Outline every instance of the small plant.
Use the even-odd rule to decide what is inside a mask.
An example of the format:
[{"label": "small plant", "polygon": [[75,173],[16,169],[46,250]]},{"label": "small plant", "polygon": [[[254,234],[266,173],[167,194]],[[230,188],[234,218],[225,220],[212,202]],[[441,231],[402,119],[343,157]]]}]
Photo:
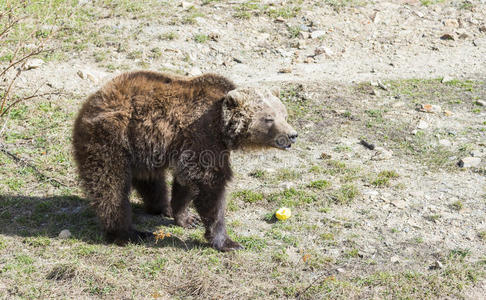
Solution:
[{"label": "small plant", "polygon": [[355,185],[347,184],[348,185],[343,185],[339,190],[334,193],[332,198],[336,203],[341,204],[347,204],[351,202],[355,198],[359,195],[359,191],[357,187]]},{"label": "small plant", "polygon": [[331,185],[331,183],[329,181],[325,180],[317,180],[312,182],[308,185],[309,187],[321,190],[329,188]]},{"label": "small plant", "polygon": [[209,38],[208,35],[202,34],[198,34],[194,35],[194,38],[193,38],[195,42],[199,43],[203,43],[207,42]]},{"label": "small plant", "polygon": [[173,40],[177,38],[178,37],[177,33],[173,32],[166,32],[168,33],[164,33],[159,36],[159,39],[162,40]]},{"label": "small plant", "polygon": [[398,178],[399,176],[397,172],[392,170],[388,170],[386,171],[381,171],[377,176],[371,183],[373,185],[379,187],[390,186],[390,180],[393,179]]},{"label": "small plant", "polygon": [[463,205],[462,201],[458,200],[454,202],[451,205],[451,206],[454,210],[459,211],[463,209]]},{"label": "small plant", "polygon": [[233,193],[233,198],[237,198],[241,199],[245,202],[252,203],[258,202],[264,199],[264,197],[262,193],[254,192],[250,190],[243,190]]}]

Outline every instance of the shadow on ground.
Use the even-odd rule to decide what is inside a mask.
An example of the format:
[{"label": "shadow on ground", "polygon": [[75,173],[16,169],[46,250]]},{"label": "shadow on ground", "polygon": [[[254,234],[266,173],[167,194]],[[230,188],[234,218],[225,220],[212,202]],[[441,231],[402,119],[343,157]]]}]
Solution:
[{"label": "shadow on ground", "polygon": [[[76,196],[31,197],[18,195],[0,195],[0,234],[24,237],[34,237],[43,236],[51,238],[57,238],[61,230],[67,229],[72,233],[72,238],[92,244],[106,243],[97,219],[87,200]],[[137,204],[132,204],[135,226],[145,231],[155,231],[157,226],[173,226],[174,220],[160,216],[153,216],[145,214],[142,207]],[[174,247],[188,250],[197,247],[203,246],[200,242],[193,240],[184,241],[176,237],[169,237],[157,243],[153,240],[143,241],[144,245],[156,247]],[[142,220],[141,224],[136,221]]]}]

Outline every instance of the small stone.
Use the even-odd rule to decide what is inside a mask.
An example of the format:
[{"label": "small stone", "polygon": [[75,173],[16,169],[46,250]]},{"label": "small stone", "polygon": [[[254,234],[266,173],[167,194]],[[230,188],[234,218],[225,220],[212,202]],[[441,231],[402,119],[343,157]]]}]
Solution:
[{"label": "small stone", "polygon": [[316,30],[311,33],[311,37],[312,39],[316,39],[322,37],[326,34],[326,32],[321,30]]},{"label": "small stone", "polygon": [[332,156],[324,152],[322,152],[320,156],[321,159],[331,159]]},{"label": "small stone", "polygon": [[443,77],[441,81],[442,83],[446,83],[450,82],[454,80],[452,77],[446,75],[446,76]]},{"label": "small stone", "polygon": [[395,255],[396,256],[392,256],[390,259],[391,262],[395,264],[395,263],[399,263],[400,259],[399,257]]},{"label": "small stone", "polygon": [[457,19],[447,19],[443,21],[443,23],[446,27],[450,27],[455,28],[459,27],[459,21],[458,23]]},{"label": "small stone", "polygon": [[346,271],[342,268],[338,268],[335,270],[339,273],[343,273]]},{"label": "small stone", "polygon": [[387,150],[381,147],[376,147],[375,150],[376,150],[374,155],[372,158],[372,160],[387,160],[393,157],[393,153],[391,150]]},{"label": "small stone", "polygon": [[332,50],[330,48],[322,46],[318,46],[314,51],[314,53],[317,57],[317,55],[324,54],[329,57],[330,56],[332,56],[334,54]]},{"label": "small stone", "polygon": [[303,50],[301,49],[306,49],[307,45],[306,47],[306,44],[305,40],[299,40],[297,46],[297,48]]},{"label": "small stone", "polygon": [[436,261],[430,266],[429,267],[430,271],[431,270],[443,269],[443,264],[439,261],[438,260]]},{"label": "small stone", "polygon": [[303,24],[299,27],[302,33],[302,31],[306,32],[310,31],[310,29],[307,25]]},{"label": "small stone", "polygon": [[277,17],[275,20],[275,22],[277,22],[281,23],[285,22],[285,19],[281,17]]},{"label": "small stone", "polygon": [[314,63],[314,58],[310,56],[304,59],[304,63]]},{"label": "small stone", "polygon": [[291,68],[283,68],[279,70],[278,73],[290,73],[292,72]]},{"label": "small stone", "polygon": [[300,31],[298,35],[300,37],[298,38],[304,39],[308,39],[310,37],[310,33],[308,32]]},{"label": "small stone", "polygon": [[417,128],[423,130],[429,127],[428,123],[423,120],[420,120],[417,126]]},{"label": "small stone", "polygon": [[480,32],[486,32],[486,25],[482,25],[484,26],[480,26],[479,29]]},{"label": "small stone", "polygon": [[62,239],[67,239],[71,237],[71,234],[69,230],[65,229],[63,230],[59,233],[58,237]]},{"label": "small stone", "polygon": [[441,107],[437,105],[427,104],[421,104],[418,106],[418,110],[422,112],[433,113],[440,113],[441,111]]},{"label": "small stone", "polygon": [[477,157],[464,157],[466,158],[462,158],[458,163],[458,166],[462,168],[465,168],[476,167],[480,164],[481,160],[481,158]]},{"label": "small stone", "polygon": [[454,114],[452,112],[448,110],[444,110],[444,115],[447,116],[451,116]]},{"label": "small stone", "polygon": [[453,144],[448,140],[446,139],[442,139],[440,140],[439,141],[439,145],[440,145],[444,147],[449,147]]},{"label": "small stone", "polygon": [[202,74],[202,72],[199,67],[195,67],[191,68],[187,74],[191,76],[198,76]]},{"label": "small stone", "polygon": [[480,41],[481,40],[476,39],[472,41],[472,44],[477,47],[479,47],[484,43]]},{"label": "small stone", "polygon": [[476,100],[474,103],[477,105],[482,106],[486,106],[486,101],[480,100]]},{"label": "small stone", "polygon": [[445,40],[455,40],[454,36],[452,34],[446,33],[444,34],[440,37],[440,39]]},{"label": "small stone", "polygon": [[179,7],[181,7],[185,10],[187,10],[193,7],[194,7],[194,3],[183,1],[179,4]]},{"label": "small stone", "polygon": [[77,75],[82,79],[87,79],[95,83],[99,80],[98,76],[92,71],[84,69],[80,69],[79,71],[78,69]]},{"label": "small stone", "polygon": [[36,69],[40,67],[40,66],[44,64],[44,62],[42,59],[36,58],[31,59],[27,60],[23,67],[23,70],[27,70]]},{"label": "small stone", "polygon": [[471,156],[474,157],[482,157],[483,155],[481,151],[479,150],[472,150],[470,153]]},{"label": "small stone", "polygon": [[470,37],[470,35],[466,33],[463,33],[459,35],[459,39],[466,39]]}]

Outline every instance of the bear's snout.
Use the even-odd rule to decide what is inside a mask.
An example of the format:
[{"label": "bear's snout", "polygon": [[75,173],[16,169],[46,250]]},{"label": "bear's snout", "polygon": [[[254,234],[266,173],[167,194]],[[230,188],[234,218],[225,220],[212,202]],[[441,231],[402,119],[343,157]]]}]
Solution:
[{"label": "bear's snout", "polygon": [[294,132],[288,135],[288,136],[291,143],[295,143],[297,139],[298,135],[298,133],[296,132]]}]

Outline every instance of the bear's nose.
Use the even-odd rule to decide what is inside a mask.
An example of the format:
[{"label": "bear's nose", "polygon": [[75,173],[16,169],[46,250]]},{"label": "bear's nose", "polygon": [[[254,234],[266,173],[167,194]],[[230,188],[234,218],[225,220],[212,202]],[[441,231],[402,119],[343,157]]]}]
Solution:
[{"label": "bear's nose", "polygon": [[295,143],[298,136],[298,135],[297,133],[293,133],[288,135],[289,139],[292,143]]}]

